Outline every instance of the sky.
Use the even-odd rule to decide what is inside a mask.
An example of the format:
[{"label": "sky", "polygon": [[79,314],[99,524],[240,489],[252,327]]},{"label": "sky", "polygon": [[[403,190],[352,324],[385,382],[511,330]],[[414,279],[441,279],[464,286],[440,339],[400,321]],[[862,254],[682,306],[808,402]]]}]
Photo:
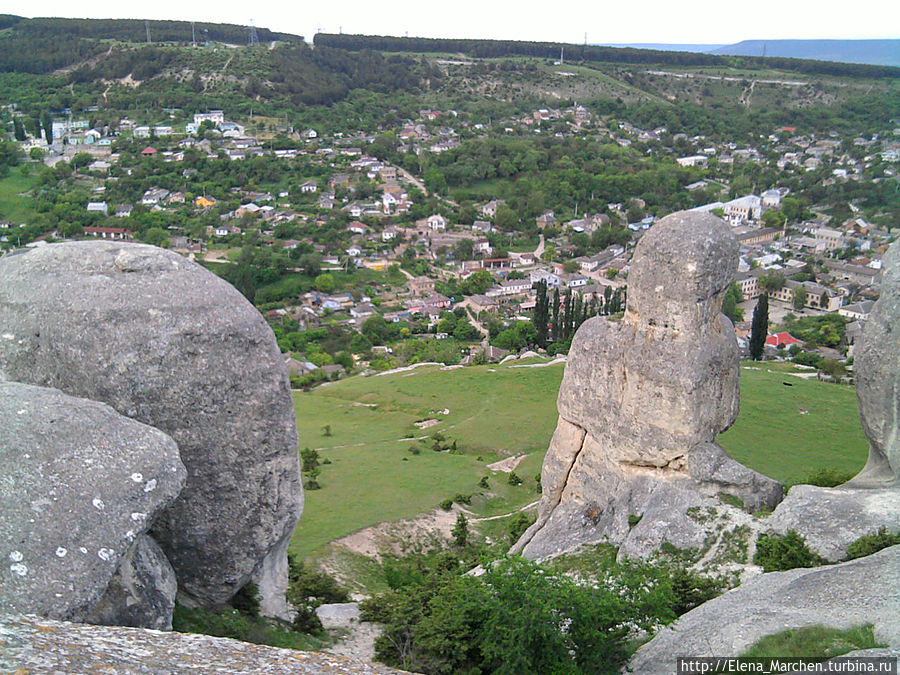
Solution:
[{"label": "sky", "polygon": [[9,0],[0,0],[0,12],[32,17],[41,16],[100,18],[174,19],[253,25],[312,38],[316,31],[406,36],[507,39],[577,43],[681,43],[726,44],[752,39],[855,39],[900,38],[900,3],[896,0],[859,0],[840,4],[835,0],[758,0],[748,3],[725,0],[632,0],[625,2],[574,0],[560,4],[552,2],[520,2],[405,0],[378,2],[371,0],[306,1],[289,3],[279,0],[257,0],[253,2],[159,0],[137,4],[115,0],[93,0],[84,3],[56,0],[32,0],[25,5],[5,6]]}]

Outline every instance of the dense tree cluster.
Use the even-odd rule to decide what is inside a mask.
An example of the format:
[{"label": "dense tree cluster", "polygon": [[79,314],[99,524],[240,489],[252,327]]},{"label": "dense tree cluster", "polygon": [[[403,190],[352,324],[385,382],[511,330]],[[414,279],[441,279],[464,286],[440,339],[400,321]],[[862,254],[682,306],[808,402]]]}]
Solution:
[{"label": "dense tree cluster", "polygon": [[564,50],[566,58],[575,61],[639,64],[657,64],[687,66],[721,66],[738,65],[750,68],[766,69],[777,68],[813,74],[834,75],[849,77],[900,77],[900,68],[787,58],[749,57],[735,57],[689,52],[681,52],[558,43],[501,40],[418,38],[318,33],[314,39],[315,44],[351,50],[374,49],[395,52],[438,52],[461,53],[476,57],[491,58],[506,56],[525,56],[554,59]]}]

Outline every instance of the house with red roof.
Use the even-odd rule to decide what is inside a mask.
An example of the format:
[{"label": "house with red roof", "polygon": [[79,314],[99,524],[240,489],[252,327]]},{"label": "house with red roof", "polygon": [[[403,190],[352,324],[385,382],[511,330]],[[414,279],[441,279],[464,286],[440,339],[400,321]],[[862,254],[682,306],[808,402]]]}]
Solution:
[{"label": "house with red roof", "polygon": [[767,336],[765,344],[776,348],[783,347],[787,348],[795,344],[802,344],[802,342],[786,332],[782,332]]}]

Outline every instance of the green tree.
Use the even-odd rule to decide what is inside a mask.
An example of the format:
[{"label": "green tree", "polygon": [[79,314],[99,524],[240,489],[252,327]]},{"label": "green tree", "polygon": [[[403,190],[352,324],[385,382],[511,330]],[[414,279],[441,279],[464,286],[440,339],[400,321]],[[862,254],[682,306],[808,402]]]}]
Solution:
[{"label": "green tree", "polygon": [[751,357],[754,361],[762,359],[766,339],[768,332],[768,295],[764,292],[759,298],[753,313],[751,328],[751,335],[749,341],[749,349]]},{"label": "green tree", "polygon": [[335,282],[333,276],[327,273],[323,273],[315,277],[315,286],[318,291],[324,293],[331,293],[335,287]]},{"label": "green tree", "polygon": [[736,305],[744,300],[738,283],[733,283],[726,292],[723,299],[722,311],[734,324],[744,320],[744,316],[743,309]]},{"label": "green tree", "polygon": [[52,144],[53,138],[52,123],[52,119],[49,113],[45,112],[42,119],[43,123],[45,139],[48,145]]},{"label": "green tree", "polygon": [[466,546],[469,532],[468,525],[468,521],[465,515],[459,511],[456,522],[451,532],[455,545],[461,548]]},{"label": "green tree", "polygon": [[765,212],[762,217],[762,221],[766,227],[780,228],[784,226],[786,220],[786,216],[781,210],[771,209]]},{"label": "green tree", "polygon": [[536,285],[536,301],[533,318],[533,322],[536,332],[538,345],[542,347],[546,347],[549,336],[548,332],[549,326],[549,300],[547,294],[547,286],[546,281],[541,280]]},{"label": "green tree", "polygon": [[509,231],[513,231],[518,229],[519,221],[518,214],[505,204],[501,204],[497,209],[494,216],[494,223],[498,229]]},{"label": "green tree", "polygon": [[26,136],[25,129],[20,119],[17,117],[13,119],[14,127],[14,137],[16,141],[22,142],[26,140]]},{"label": "green tree", "polygon": [[807,305],[808,295],[806,288],[803,286],[799,286],[798,288],[794,289],[792,303],[794,309],[801,310]]}]

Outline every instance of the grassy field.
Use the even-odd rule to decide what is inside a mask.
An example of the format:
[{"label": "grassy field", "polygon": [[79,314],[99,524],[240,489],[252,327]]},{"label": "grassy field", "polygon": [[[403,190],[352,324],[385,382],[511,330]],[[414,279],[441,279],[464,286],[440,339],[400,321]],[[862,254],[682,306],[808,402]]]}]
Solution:
[{"label": "grassy field", "polygon": [[31,201],[29,197],[22,195],[34,187],[37,182],[36,172],[23,176],[18,167],[14,167],[10,172],[8,176],[0,181],[0,219],[7,220],[15,224],[26,221],[31,214]]},{"label": "grassy field", "polygon": [[[539,498],[534,481],[557,420],[555,400],[563,370],[562,364],[543,368],[513,368],[508,365],[472,367],[445,371],[435,366],[375,377],[356,377],[294,396],[301,446],[315,448],[328,460],[318,480],[323,489],[306,491],[306,507],[292,542],[292,551],[303,557],[317,554],[332,540],[377,523],[413,517],[458,494],[473,495],[471,509],[478,517],[507,513]],[[783,364],[745,364],[741,371],[742,412],[733,428],[720,436],[720,443],[739,461],[779,480],[795,482],[817,469],[826,467],[854,472],[863,466],[868,449],[857,418],[855,391],[849,387],[804,380],[791,374],[799,369]],[[491,475],[488,489],[479,487],[480,478],[491,473],[484,466],[505,456],[527,454],[516,471],[524,484],[510,487],[503,472]],[[436,431],[457,442],[460,455],[430,450],[430,438]],[[440,423],[420,431],[413,423],[432,418]],[[503,531],[495,520],[491,532]],[[417,455],[409,451],[411,445],[421,448]]]}]

